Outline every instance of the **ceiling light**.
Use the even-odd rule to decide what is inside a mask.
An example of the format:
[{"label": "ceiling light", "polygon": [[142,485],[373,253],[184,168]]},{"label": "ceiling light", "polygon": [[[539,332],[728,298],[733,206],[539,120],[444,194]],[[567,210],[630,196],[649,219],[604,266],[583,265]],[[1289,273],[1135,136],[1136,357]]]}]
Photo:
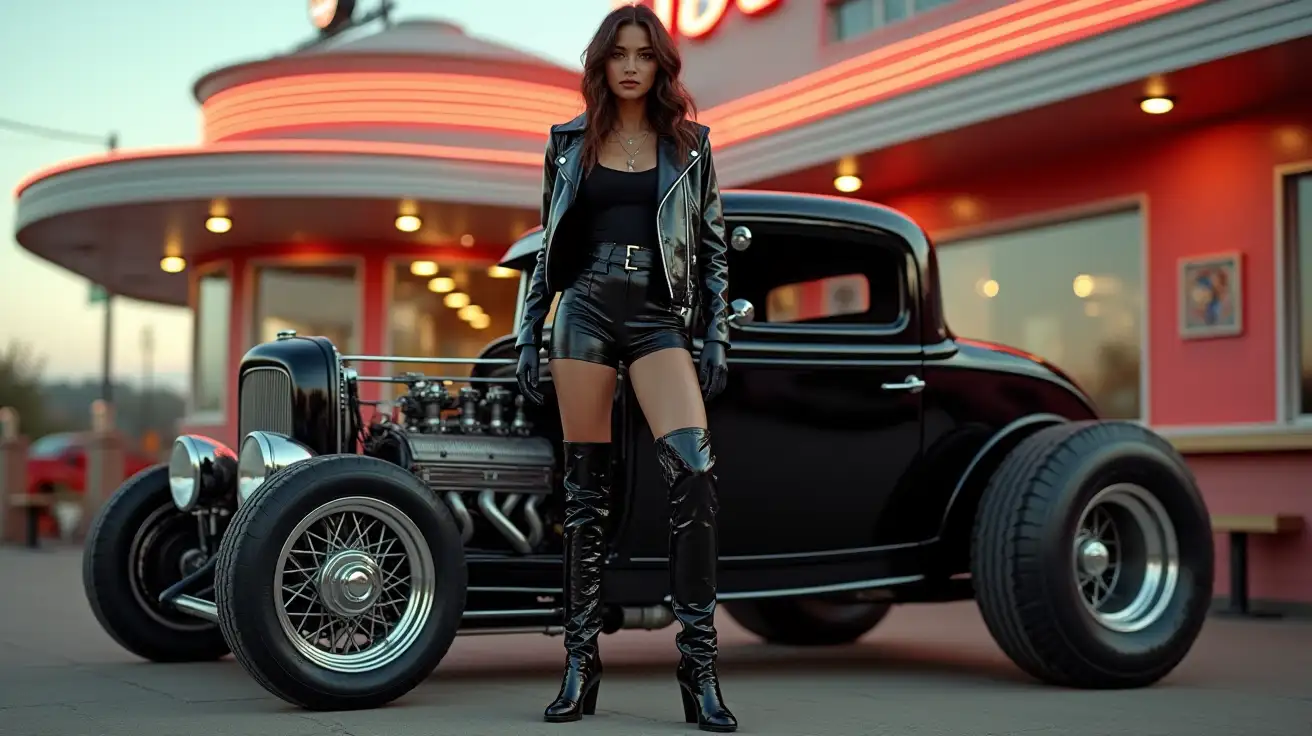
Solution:
[{"label": "ceiling light", "polygon": [[453,291],[455,287],[455,280],[449,277],[438,277],[431,279],[428,283],[428,289],[435,293],[447,293]]},{"label": "ceiling light", "polygon": [[468,233],[461,236],[460,240],[460,244],[465,247],[472,247],[475,243],[475,239],[473,235]]},{"label": "ceiling light", "polygon": [[404,232],[415,232],[419,230],[422,225],[421,219],[415,215],[405,214],[397,217],[395,221],[395,225],[398,230]]},{"label": "ceiling light", "polygon": [[167,256],[161,259],[160,264],[161,270],[167,273],[178,273],[183,271],[186,267],[186,263],[185,259],[179,256]]},{"label": "ceiling light", "polygon": [[833,184],[836,190],[845,193],[852,193],[861,189],[863,182],[860,176],[859,163],[856,157],[848,155],[841,158],[836,165],[835,177]]},{"label": "ceiling light", "polygon": [[460,292],[450,292],[444,298],[444,304],[448,307],[454,309],[460,309],[469,305],[471,301],[470,295]]},{"label": "ceiling light", "polygon": [[982,295],[988,298],[993,298],[1000,292],[1000,286],[997,280],[989,279],[980,283],[979,288]]},{"label": "ceiling light", "polygon": [[206,229],[213,233],[220,234],[226,233],[230,231],[232,227],[232,222],[229,217],[216,215],[208,218],[205,223]]},{"label": "ceiling light", "polygon": [[1076,276],[1073,282],[1073,290],[1076,296],[1081,298],[1085,298],[1091,295],[1094,290],[1094,279],[1089,275],[1085,274],[1081,274]]},{"label": "ceiling light", "polygon": [[427,277],[433,276],[438,273],[439,269],[437,264],[432,261],[413,261],[410,266],[410,271],[414,276]]},{"label": "ceiling light", "polygon": [[470,304],[459,309],[457,313],[459,318],[466,321],[470,321],[479,315],[484,313],[480,305]]},{"label": "ceiling light", "polygon": [[488,268],[487,273],[488,276],[494,278],[514,278],[518,273],[518,271],[514,269],[498,265],[495,265]]},{"label": "ceiling light", "polygon": [[839,191],[845,193],[850,193],[858,191],[862,186],[863,183],[861,177],[854,175],[840,175],[833,180],[834,187]]},{"label": "ceiling light", "polygon": [[475,317],[469,321],[469,325],[475,329],[486,329],[490,324],[490,316],[485,313],[474,316]]},{"label": "ceiling light", "polygon": [[1175,106],[1174,98],[1169,96],[1154,96],[1143,98],[1140,102],[1140,107],[1143,112],[1154,115],[1163,114],[1171,111]]}]

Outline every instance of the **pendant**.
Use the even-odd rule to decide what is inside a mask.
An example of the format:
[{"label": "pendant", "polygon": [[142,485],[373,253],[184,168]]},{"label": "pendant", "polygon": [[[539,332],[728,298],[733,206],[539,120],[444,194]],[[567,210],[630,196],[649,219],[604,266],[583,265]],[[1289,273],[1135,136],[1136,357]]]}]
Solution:
[{"label": "pendant", "polygon": [[627,160],[628,172],[634,172],[635,160],[631,158]]},{"label": "pendant", "polygon": [[631,147],[634,143],[634,139],[631,137],[627,139],[627,144]]}]

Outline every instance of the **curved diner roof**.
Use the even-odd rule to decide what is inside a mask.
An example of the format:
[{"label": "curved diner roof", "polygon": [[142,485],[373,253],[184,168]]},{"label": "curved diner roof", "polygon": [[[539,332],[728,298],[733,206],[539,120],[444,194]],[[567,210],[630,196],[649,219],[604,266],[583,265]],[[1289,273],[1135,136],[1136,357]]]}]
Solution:
[{"label": "curved diner roof", "polygon": [[[537,222],[542,144],[547,126],[580,112],[577,72],[528,54],[469,36],[450,22],[404,21],[368,35],[339,37],[290,54],[224,67],[202,76],[193,87],[202,112],[202,141],[194,147],[124,151],[69,161],[33,175],[17,186],[16,238],[28,250],[128,297],[185,306],[188,296],[186,273],[166,274],[157,265],[165,255],[181,255],[192,265],[227,250],[279,243],[418,245],[456,248],[463,235],[503,248]],[[419,232],[403,233],[394,226],[396,215],[412,211],[424,221]],[[233,228],[225,234],[209,233],[204,223],[212,213],[230,216]]]},{"label": "curved diner roof", "polygon": [[[546,128],[579,112],[576,72],[516,50],[470,37],[448,22],[408,21],[371,35],[341,37],[295,53],[226,67],[204,75],[194,86],[203,117],[202,145],[180,151],[147,151],[69,162],[30,177],[18,189],[17,238],[25,248],[132,297],[185,304],[186,278],[160,273],[157,258],[175,250],[193,261],[216,249],[272,243],[362,241],[443,246],[465,234],[503,249],[538,221],[541,151]],[[1304,3],[1252,3],[1245,0],[1145,0],[1093,3],[1082,0],[983,0],[976,6],[940,15],[941,25],[836,58],[828,50],[809,60],[807,69],[770,67],[788,80],[762,89],[756,64],[817,13],[813,3],[783,3],[769,17],[741,23],[733,43],[689,45],[687,59],[717,101],[698,116],[711,127],[722,186],[829,191],[838,161],[850,159],[865,181],[862,199],[917,186],[933,176],[943,180],[1100,140],[1169,129],[1239,105],[1244,96],[1304,93],[1307,75],[1298,76],[1290,45],[1304,43],[1312,9]],[[1192,100],[1168,120],[1146,120],[1135,105],[1145,80],[1170,68],[1169,84]],[[426,225],[418,234],[401,234],[392,225],[400,202],[413,200]],[[204,230],[205,213],[220,200],[231,212],[233,231],[219,237]]]}]

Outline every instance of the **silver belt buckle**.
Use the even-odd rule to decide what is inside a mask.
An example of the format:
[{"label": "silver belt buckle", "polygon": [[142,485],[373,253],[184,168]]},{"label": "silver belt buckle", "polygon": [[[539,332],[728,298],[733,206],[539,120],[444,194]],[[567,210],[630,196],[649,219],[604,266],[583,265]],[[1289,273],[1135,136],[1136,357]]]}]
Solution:
[{"label": "silver belt buckle", "polygon": [[636,266],[631,265],[630,260],[633,251],[639,248],[641,246],[633,245],[625,245],[626,251],[625,261],[623,267],[627,271],[634,271],[638,270]]}]

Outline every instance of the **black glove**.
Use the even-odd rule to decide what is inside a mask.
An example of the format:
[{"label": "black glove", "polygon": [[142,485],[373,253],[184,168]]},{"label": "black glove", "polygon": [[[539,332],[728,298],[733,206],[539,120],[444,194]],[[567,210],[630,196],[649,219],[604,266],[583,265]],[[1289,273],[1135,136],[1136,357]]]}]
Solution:
[{"label": "black glove", "polygon": [[706,341],[703,345],[700,355],[700,362],[699,373],[701,389],[704,400],[710,400],[721,392],[725,387],[728,369],[726,348],[724,342],[714,341]]},{"label": "black glove", "polygon": [[540,370],[539,350],[537,346],[529,344],[520,348],[518,363],[516,373],[520,392],[529,400],[536,404],[541,405],[545,401],[542,393],[538,390]]}]

